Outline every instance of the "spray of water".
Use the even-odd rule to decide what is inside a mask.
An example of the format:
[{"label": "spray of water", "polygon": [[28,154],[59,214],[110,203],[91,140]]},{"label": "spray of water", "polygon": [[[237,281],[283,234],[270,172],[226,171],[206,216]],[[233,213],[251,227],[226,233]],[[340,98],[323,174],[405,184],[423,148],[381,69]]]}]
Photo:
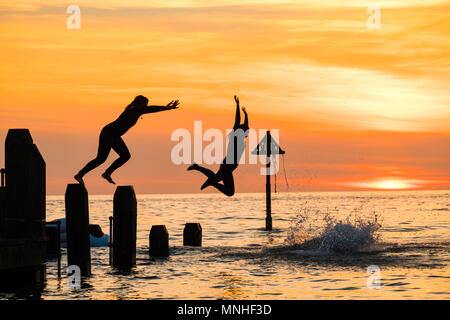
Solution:
[{"label": "spray of water", "polygon": [[381,224],[380,220],[375,212],[367,213],[363,213],[362,207],[354,210],[349,214],[341,214],[337,208],[322,210],[316,209],[312,209],[305,203],[301,211],[291,223],[285,242],[285,245],[305,250],[316,250],[340,253],[352,253],[367,250],[379,241]]}]

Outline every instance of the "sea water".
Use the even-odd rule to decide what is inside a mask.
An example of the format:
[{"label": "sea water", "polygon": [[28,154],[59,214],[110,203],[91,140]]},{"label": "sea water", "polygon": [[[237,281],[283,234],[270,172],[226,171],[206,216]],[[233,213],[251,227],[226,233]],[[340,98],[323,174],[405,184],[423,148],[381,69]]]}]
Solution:
[{"label": "sea water", "polygon": [[[0,298],[87,299],[450,299],[450,191],[390,191],[381,192],[275,193],[272,200],[273,231],[265,232],[265,194],[238,194],[230,198],[217,194],[166,195],[138,195],[137,266],[128,271],[116,270],[109,265],[109,247],[91,247],[92,265],[92,277],[82,279],[81,288],[75,289],[68,285],[66,252],[63,248],[62,277],[58,278],[56,260],[47,261],[47,283],[39,293],[26,291],[0,293]],[[168,228],[170,243],[170,254],[169,258],[151,259],[148,253],[150,227],[162,223]],[[109,233],[109,219],[113,211],[112,195],[104,196],[91,195],[90,200],[90,224],[100,224],[105,233]],[[185,222],[200,222],[203,229],[203,247],[183,247],[183,230]],[[65,216],[63,196],[49,196],[47,200],[47,221]]]}]

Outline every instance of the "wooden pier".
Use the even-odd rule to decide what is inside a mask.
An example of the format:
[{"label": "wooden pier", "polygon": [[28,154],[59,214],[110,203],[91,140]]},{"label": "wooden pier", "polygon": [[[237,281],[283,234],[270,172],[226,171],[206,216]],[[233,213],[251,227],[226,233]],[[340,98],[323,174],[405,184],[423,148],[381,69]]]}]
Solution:
[{"label": "wooden pier", "polygon": [[37,147],[33,142],[29,129],[9,129],[5,143],[5,168],[1,172],[0,207],[0,287],[16,287],[24,285],[43,285],[46,277],[45,265],[46,249],[45,221],[46,215],[46,165]]}]

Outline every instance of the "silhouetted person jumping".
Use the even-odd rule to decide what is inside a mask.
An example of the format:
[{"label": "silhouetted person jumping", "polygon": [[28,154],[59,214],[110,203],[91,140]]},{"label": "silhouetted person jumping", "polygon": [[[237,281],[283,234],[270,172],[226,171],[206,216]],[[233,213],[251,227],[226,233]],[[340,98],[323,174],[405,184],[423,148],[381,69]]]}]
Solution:
[{"label": "silhouetted person jumping", "polygon": [[[227,155],[221,164],[217,173],[215,173],[211,170],[203,167],[195,163],[187,168],[188,171],[192,170],[196,170],[207,176],[208,178],[201,188],[202,190],[209,186],[213,186],[214,187],[227,196],[234,196],[235,190],[233,175],[233,171],[238,167],[241,158],[245,150],[245,139],[248,135],[249,126],[248,125],[248,116],[245,108],[242,109],[245,115],[245,119],[243,124],[240,124],[240,116],[239,97],[234,96],[236,103],[236,109],[235,122],[232,130],[229,134],[229,140],[227,148]],[[218,183],[223,180],[223,184]]]},{"label": "silhouetted person jumping", "polygon": [[87,163],[85,167],[80,170],[74,177],[79,183],[84,185],[83,176],[105,162],[112,148],[119,156],[101,176],[112,184],[116,184],[111,178],[111,174],[118,168],[127,162],[131,156],[129,151],[125,143],[121,137],[124,134],[132,127],[136,124],[138,120],[143,114],[152,113],[168,110],[177,109],[179,104],[179,100],[175,100],[164,106],[147,106],[148,99],[140,94],[133,101],[122,113],[115,121],[105,126],[102,130],[99,137],[99,143],[98,152],[96,158]]}]

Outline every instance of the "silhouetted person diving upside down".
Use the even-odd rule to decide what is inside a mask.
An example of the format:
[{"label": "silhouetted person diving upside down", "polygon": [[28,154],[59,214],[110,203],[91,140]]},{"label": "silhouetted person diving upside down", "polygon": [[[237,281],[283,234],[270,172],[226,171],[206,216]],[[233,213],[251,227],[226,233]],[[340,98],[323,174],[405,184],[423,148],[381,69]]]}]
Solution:
[{"label": "silhouetted person diving upside down", "polygon": [[[243,124],[240,123],[240,112],[239,99],[236,95],[234,98],[236,102],[236,109],[235,122],[232,130],[229,134],[229,139],[227,149],[227,155],[220,165],[219,169],[216,173],[195,163],[187,168],[188,171],[192,170],[196,170],[204,174],[208,178],[201,188],[202,190],[209,186],[213,186],[221,192],[229,197],[234,195],[235,191],[233,172],[238,166],[241,158],[245,150],[245,139],[248,135],[249,126],[248,125],[248,116],[245,108],[242,109],[245,115],[245,119]],[[223,184],[219,183],[221,180]]]},{"label": "silhouetted person diving upside down", "polygon": [[147,106],[148,99],[140,94],[133,101],[122,113],[115,121],[105,126],[100,133],[98,151],[96,158],[92,160],[74,176],[75,180],[84,185],[83,176],[105,162],[112,148],[119,156],[102,175],[102,177],[112,184],[116,184],[111,178],[111,174],[130,159],[131,155],[125,143],[121,137],[123,135],[132,127],[136,124],[138,120],[143,114],[152,113],[168,110],[177,109],[179,104],[179,100],[175,100],[164,106]]}]

